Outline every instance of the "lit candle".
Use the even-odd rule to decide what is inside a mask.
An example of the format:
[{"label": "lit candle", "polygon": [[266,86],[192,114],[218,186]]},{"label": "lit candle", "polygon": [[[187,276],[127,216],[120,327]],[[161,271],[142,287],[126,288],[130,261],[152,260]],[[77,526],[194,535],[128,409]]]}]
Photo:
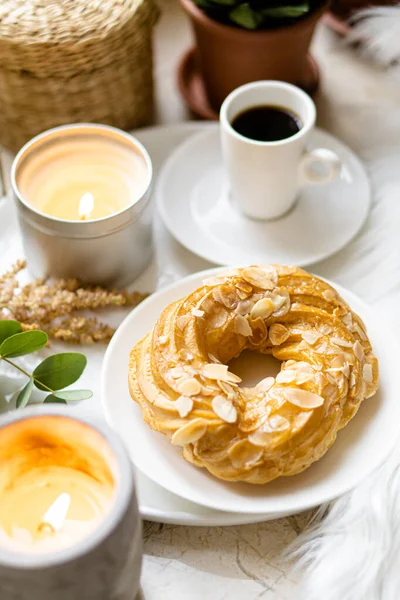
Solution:
[{"label": "lit candle", "polygon": [[123,287],[132,282],[148,264],[152,251],[152,220],[151,199],[152,163],[147,151],[137,139],[123,131],[103,125],[79,124],[59,127],[43,133],[26,144],[17,155],[12,166],[11,181],[13,196],[16,203],[28,267],[35,277],[77,278],[83,281],[110,287]]},{"label": "lit candle", "polygon": [[132,152],[132,147],[120,143],[119,139],[103,135],[89,135],[79,138],[73,137],[60,138],[56,144],[44,146],[40,152],[32,153],[22,169],[17,173],[16,184],[21,194],[32,207],[45,214],[62,220],[77,220],[81,219],[92,220],[110,216],[133,204],[144,194],[149,182],[149,173],[145,158],[141,152]]},{"label": "lit candle", "polygon": [[[114,597],[117,589],[121,600],[132,600],[138,587],[141,561],[141,533],[130,462],[118,440],[107,428],[93,427],[86,422],[71,417],[67,409],[41,406],[0,418],[0,587],[2,600],[15,597],[3,595],[3,589],[7,589],[7,580],[20,600],[49,600],[55,597],[58,585],[68,590],[69,598],[84,598],[88,600]],[[98,588],[99,570],[108,575],[102,578],[102,593]]]}]

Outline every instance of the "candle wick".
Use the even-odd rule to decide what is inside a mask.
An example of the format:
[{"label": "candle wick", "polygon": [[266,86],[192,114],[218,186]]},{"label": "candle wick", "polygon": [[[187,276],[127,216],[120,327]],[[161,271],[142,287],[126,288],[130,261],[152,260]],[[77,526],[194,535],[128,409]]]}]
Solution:
[{"label": "candle wick", "polygon": [[69,494],[63,493],[58,497],[46,512],[38,526],[38,532],[53,535],[61,528],[66,518],[70,506],[71,498]]},{"label": "candle wick", "polygon": [[81,198],[79,202],[79,206],[78,210],[79,216],[81,220],[85,220],[89,219],[93,211],[94,207],[94,198],[91,193],[87,192]]},{"label": "candle wick", "polygon": [[55,533],[55,528],[49,523],[45,522],[41,522],[38,527],[38,532],[43,533],[50,535],[54,535]]}]

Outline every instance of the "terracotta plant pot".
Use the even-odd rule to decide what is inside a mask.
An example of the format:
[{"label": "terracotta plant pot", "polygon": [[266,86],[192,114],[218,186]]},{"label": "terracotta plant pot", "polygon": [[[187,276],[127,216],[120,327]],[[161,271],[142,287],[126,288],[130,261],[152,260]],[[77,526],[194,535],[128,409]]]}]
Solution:
[{"label": "terracotta plant pot", "polygon": [[190,17],[195,34],[200,65],[209,100],[214,109],[218,110],[226,96],[237,87],[252,81],[271,79],[280,80],[300,85],[307,80],[307,55],[313,33],[318,20],[326,9],[326,3],[305,17],[284,27],[251,31],[223,24],[212,19],[191,0],[180,0],[184,9]]}]

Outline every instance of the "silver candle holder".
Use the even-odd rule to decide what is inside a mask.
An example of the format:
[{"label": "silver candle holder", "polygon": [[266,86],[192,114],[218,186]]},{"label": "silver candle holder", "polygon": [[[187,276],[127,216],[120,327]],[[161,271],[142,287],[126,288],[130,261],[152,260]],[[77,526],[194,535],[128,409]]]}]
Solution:
[{"label": "silver candle holder", "polygon": [[[132,466],[127,454],[118,438],[108,427],[75,418],[72,408],[39,406],[9,413],[0,417],[0,502],[6,486],[17,485],[16,471],[29,468],[23,461],[33,450],[51,463],[53,455],[57,457],[57,464],[82,464],[83,471],[100,480],[109,470],[115,485],[112,504],[93,530],[65,547],[47,552],[35,552],[35,548],[25,549],[23,544],[17,549],[8,546],[3,535],[0,539],[0,596],[2,600],[111,600],[133,600],[139,589],[142,551],[142,539]],[[68,492],[68,477],[66,477],[66,492]]]},{"label": "silver candle holder", "polygon": [[[34,138],[19,151],[12,165],[11,180],[12,192],[17,208],[24,248],[29,270],[36,277],[77,278],[84,282],[98,284],[108,287],[122,287],[132,282],[146,267],[152,255],[152,217],[151,202],[152,164],[149,154],[140,142],[129,134],[109,126],[93,124],[76,124],[63,126],[47,131]],[[126,206],[110,215],[90,220],[83,219],[66,220],[49,215],[36,206],[20,189],[20,179],[35,176],[35,163],[40,165],[47,161],[47,166],[51,166],[52,157],[61,151],[73,153],[75,148],[79,149],[89,140],[95,149],[100,144],[110,144],[110,161],[113,157],[113,147],[124,153],[132,153],[132,158],[142,158],[146,167],[146,180],[143,192]],[[56,169],[50,170],[49,177],[58,178]]]}]

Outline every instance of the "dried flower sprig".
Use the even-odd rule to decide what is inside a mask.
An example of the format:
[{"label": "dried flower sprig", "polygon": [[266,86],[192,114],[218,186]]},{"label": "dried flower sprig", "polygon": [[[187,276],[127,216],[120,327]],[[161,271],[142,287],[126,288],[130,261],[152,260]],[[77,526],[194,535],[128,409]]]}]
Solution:
[{"label": "dried flower sprig", "polygon": [[114,333],[114,329],[93,316],[87,316],[81,311],[92,311],[108,307],[119,307],[128,306],[133,307],[140,303],[147,295],[137,292],[129,292],[125,290],[106,290],[98,286],[84,285],[75,279],[50,281],[42,279],[20,286],[17,276],[26,266],[26,262],[20,260],[15,263],[12,268],[0,277],[0,319],[14,319],[20,322],[23,331],[39,329],[47,333],[49,337],[62,341],[72,343],[90,344],[99,342],[108,343]]}]

